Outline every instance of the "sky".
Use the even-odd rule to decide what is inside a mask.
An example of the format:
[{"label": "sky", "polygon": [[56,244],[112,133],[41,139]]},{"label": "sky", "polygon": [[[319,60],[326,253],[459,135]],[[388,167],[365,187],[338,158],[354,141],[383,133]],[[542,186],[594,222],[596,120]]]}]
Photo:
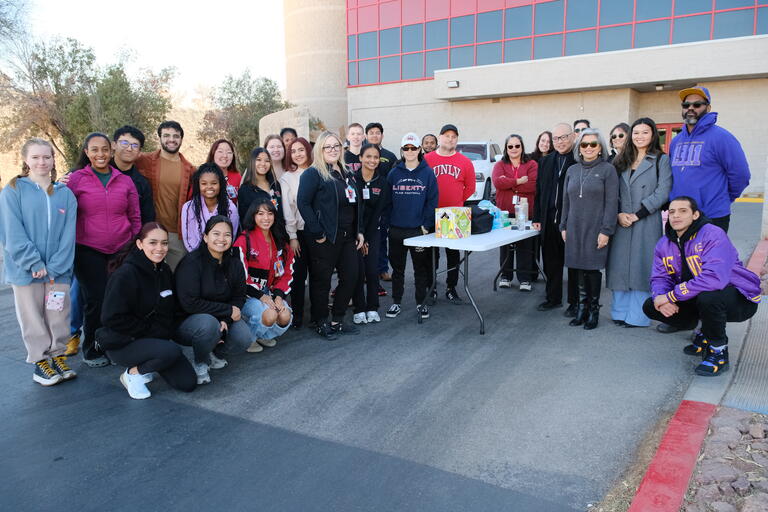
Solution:
[{"label": "sky", "polygon": [[130,54],[127,67],[131,75],[141,68],[150,68],[156,71],[173,65],[177,71],[172,87],[175,103],[190,107],[202,89],[217,87],[228,74],[238,76],[248,67],[253,77],[265,76],[278,82],[281,89],[285,89],[285,63],[283,17],[283,2],[279,0],[219,0],[212,2],[197,0],[110,2],[87,0],[28,0],[28,27],[37,38],[71,37],[92,48],[101,66],[119,62],[121,55]]}]

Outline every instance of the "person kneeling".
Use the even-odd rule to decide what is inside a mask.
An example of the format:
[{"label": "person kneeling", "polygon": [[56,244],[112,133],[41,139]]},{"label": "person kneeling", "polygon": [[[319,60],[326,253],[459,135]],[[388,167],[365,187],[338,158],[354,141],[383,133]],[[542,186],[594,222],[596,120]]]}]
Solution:
[{"label": "person kneeling", "polygon": [[107,283],[101,316],[102,326],[96,332],[96,343],[115,364],[128,367],[119,379],[132,399],[146,399],[152,395],[145,384],[153,380],[155,372],[164,378],[172,388],[190,392],[196,388],[195,371],[184,355],[180,346],[171,340],[176,326],[177,308],[171,268],[164,260],[168,252],[168,232],[160,223],[151,222],[144,225],[134,241],[129,242],[115,257],[112,269],[113,273]]},{"label": "person kneeling", "polygon": [[701,333],[684,350],[685,354],[702,356],[703,360],[696,369],[697,374],[707,376],[718,375],[728,369],[728,339],[726,333],[726,322],[742,322],[754,316],[760,299],[760,281],[757,275],[745,268],[738,257],[738,252],[722,229],[710,223],[701,213],[695,200],[684,195],[671,200],[666,234],[656,244],[651,282],[652,298],[646,300],[642,308],[647,316],[682,330],[692,328],[701,320]]},{"label": "person kneeling", "polygon": [[244,231],[233,245],[240,249],[241,261],[246,274],[246,291],[247,297],[242,313],[247,322],[254,341],[251,347],[258,347],[257,351],[261,351],[261,346],[272,347],[276,345],[276,338],[284,333],[290,326],[292,319],[292,311],[285,302],[285,297],[290,291],[290,284],[292,280],[294,255],[289,243],[289,237],[273,203],[267,199],[260,199],[252,203],[243,220]]}]

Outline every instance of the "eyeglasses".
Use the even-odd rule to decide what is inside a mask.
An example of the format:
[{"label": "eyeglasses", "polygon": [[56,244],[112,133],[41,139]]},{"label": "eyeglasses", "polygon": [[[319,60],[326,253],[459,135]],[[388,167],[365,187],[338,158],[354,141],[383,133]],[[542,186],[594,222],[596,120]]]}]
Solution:
[{"label": "eyeglasses", "polygon": [[122,148],[127,149],[137,150],[140,148],[140,144],[136,143],[131,143],[125,140],[120,140],[118,143]]},{"label": "eyeglasses", "polygon": [[624,138],[625,134],[623,132],[619,132],[611,135],[611,139],[622,138]]},{"label": "eyeglasses", "polygon": [[595,148],[599,146],[599,143],[595,141],[591,141],[593,142],[582,142],[580,143],[580,147],[583,149],[588,147],[593,148]]},{"label": "eyeglasses", "polygon": [[575,128],[574,131],[576,133],[580,133],[582,130],[582,128]]},{"label": "eyeglasses", "polygon": [[508,150],[509,149],[518,149],[522,147],[521,144],[510,144],[506,146]]},{"label": "eyeglasses", "polygon": [[568,140],[572,134],[573,133],[569,133],[561,136],[553,136],[553,140],[556,142],[564,142]]},{"label": "eyeglasses", "polygon": [[698,101],[694,102],[682,102],[680,106],[684,109],[688,109],[691,107],[695,107],[693,108],[698,109],[704,106],[708,105],[708,102],[701,101]]},{"label": "eyeglasses", "polygon": [[418,147],[412,146],[404,146],[400,149],[403,151],[418,151],[419,149]]},{"label": "eyeglasses", "polygon": [[339,144],[334,144],[332,145],[326,145],[322,147],[323,150],[327,152],[333,152],[338,151],[343,147]]}]

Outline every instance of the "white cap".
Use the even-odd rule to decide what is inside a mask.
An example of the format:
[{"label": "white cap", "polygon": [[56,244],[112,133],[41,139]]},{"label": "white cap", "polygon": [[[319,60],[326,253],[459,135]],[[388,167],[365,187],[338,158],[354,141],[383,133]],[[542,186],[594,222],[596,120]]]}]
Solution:
[{"label": "white cap", "polygon": [[418,148],[421,146],[421,140],[414,132],[410,132],[403,136],[401,143],[401,147],[405,147],[407,145],[412,145]]}]

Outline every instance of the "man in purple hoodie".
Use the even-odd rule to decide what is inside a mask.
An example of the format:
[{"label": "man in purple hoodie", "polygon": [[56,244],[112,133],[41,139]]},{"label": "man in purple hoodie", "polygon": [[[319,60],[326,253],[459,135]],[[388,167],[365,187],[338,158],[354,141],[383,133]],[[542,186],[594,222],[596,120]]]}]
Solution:
[{"label": "man in purple hoodie", "polygon": [[745,267],[738,257],[738,253],[725,232],[702,215],[695,200],[691,197],[681,196],[671,200],[666,235],[659,240],[655,249],[654,264],[650,280],[652,297],[645,302],[643,309],[648,317],[681,330],[692,329],[700,319],[702,326],[692,343],[683,349],[687,355],[700,355],[703,359],[696,369],[697,375],[717,376],[728,369],[728,356],[726,322],[742,322],[754,316],[760,299],[760,278]]},{"label": "man in purple hoodie", "polygon": [[670,150],[673,184],[670,194],[670,199],[684,195],[694,198],[698,203],[703,214],[709,218],[711,223],[728,232],[730,218],[730,206],[741,194],[750,182],[750,171],[743,149],[733,134],[716,124],[718,114],[711,111],[711,95],[706,87],[692,87],[679,92],[685,128],[671,141]]}]

